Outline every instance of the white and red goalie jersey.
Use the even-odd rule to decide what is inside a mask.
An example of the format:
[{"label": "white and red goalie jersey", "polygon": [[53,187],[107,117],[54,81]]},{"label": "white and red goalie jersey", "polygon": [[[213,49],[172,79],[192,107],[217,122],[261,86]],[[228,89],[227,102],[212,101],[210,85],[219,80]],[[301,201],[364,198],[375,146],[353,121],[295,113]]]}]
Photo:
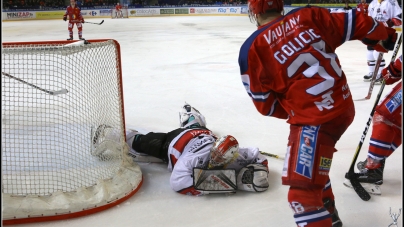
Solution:
[{"label": "white and red goalie jersey", "polygon": [[[193,168],[206,168],[208,165],[210,157],[210,149],[214,144],[216,138],[209,129],[190,129],[184,131],[174,138],[170,144],[168,150],[169,161],[168,170],[172,172],[170,179],[170,185],[173,190],[182,194],[193,195],[202,195],[204,193],[194,188],[193,179]],[[239,148],[239,154],[235,160],[224,167],[226,169],[235,169],[237,174],[241,169],[249,164],[255,164],[253,163],[261,164],[267,167],[268,162],[265,156],[261,155],[258,148],[252,147],[246,148]]]},{"label": "white and red goalie jersey", "polygon": [[338,10],[329,12],[326,8],[315,7],[311,6],[295,9],[271,22],[258,28],[245,42],[240,49],[239,58],[239,63],[242,82],[258,111],[263,115],[286,119],[289,124],[318,125],[327,122],[343,113],[354,104],[352,98],[346,77],[341,68],[340,62],[335,52],[337,47],[350,40],[361,40],[365,38],[372,40],[384,40],[388,38],[388,32],[395,32],[394,29],[387,28],[381,23],[355,9],[351,10]]}]

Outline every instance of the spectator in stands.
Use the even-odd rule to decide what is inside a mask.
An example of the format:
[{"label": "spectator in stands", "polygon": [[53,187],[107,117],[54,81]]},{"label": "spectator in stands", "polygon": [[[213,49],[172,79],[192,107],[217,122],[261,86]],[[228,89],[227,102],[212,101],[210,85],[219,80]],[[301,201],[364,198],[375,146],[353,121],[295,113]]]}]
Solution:
[{"label": "spectator in stands", "polygon": [[345,2],[345,7],[342,9],[347,10],[351,10],[352,8],[351,6],[350,8],[348,1]]}]

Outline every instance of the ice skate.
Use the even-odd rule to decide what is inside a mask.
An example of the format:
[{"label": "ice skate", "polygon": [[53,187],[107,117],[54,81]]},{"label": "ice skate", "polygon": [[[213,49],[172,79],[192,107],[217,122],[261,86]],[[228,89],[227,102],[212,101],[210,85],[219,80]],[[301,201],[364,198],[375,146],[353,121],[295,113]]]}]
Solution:
[{"label": "ice skate", "polygon": [[163,163],[163,160],[160,159],[146,154],[137,152],[137,151],[132,148],[133,141],[135,140],[137,136],[142,135],[142,134],[137,131],[132,129],[128,129],[126,132],[126,142],[128,145],[130,149],[129,150],[129,154],[133,159],[136,162],[155,163]]},{"label": "ice skate", "polygon": [[73,40],[73,37],[71,37],[66,40]]},{"label": "ice skate", "polygon": [[364,79],[364,81],[370,82],[371,79],[373,74],[372,72],[371,72],[367,74],[363,77]]},{"label": "ice skate", "polygon": [[[359,162],[357,163],[357,167],[360,172],[359,173],[355,173],[356,178],[361,184],[366,191],[370,194],[377,195],[381,195],[381,189],[380,185],[384,184],[383,183],[383,174],[385,162],[385,160],[381,160],[379,165],[380,166],[375,169],[370,169],[366,168],[368,160],[364,160],[366,161]],[[343,183],[346,186],[352,188],[352,187],[351,183],[349,179],[345,179]]]},{"label": "ice skate", "polygon": [[85,38],[81,37],[78,38],[81,40],[85,40]]},{"label": "ice skate", "polygon": [[378,185],[382,185],[383,183],[383,174],[385,163],[385,159],[381,160],[377,168],[374,169],[366,168],[368,164],[368,159],[362,162],[358,162],[357,166],[360,172],[357,175],[359,182],[364,183],[370,183]]},{"label": "ice skate", "polygon": [[96,127],[91,127],[91,132],[92,138],[91,143],[92,147],[91,151],[91,155],[96,156],[103,161],[107,161],[121,156],[124,146],[121,140],[121,133],[119,129],[105,124],[102,124]]},{"label": "ice skate", "polygon": [[[363,77],[365,82],[370,82],[372,81],[373,73],[374,72],[370,73],[369,73]],[[380,79],[381,75],[382,74],[378,74],[376,77],[376,79],[375,84],[380,85],[381,83]]]},{"label": "ice skate", "polygon": [[184,104],[186,105],[184,105],[179,113],[180,123],[180,127],[185,128],[191,128],[202,127],[200,126],[206,127],[206,122],[205,118],[198,110],[187,103]]},{"label": "ice skate", "polygon": [[[341,219],[339,217],[338,212],[335,206],[335,201],[330,201],[332,200],[328,198],[324,198],[326,199],[323,199],[323,203],[325,208],[330,212],[332,219],[332,227],[342,227],[343,225]],[[330,211],[330,210],[332,211],[333,210],[332,214]]]}]

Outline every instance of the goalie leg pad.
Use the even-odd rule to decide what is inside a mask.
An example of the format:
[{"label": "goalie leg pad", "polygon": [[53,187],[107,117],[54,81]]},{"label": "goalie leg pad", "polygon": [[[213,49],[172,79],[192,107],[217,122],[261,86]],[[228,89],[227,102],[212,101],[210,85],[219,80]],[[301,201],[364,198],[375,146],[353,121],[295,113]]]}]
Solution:
[{"label": "goalie leg pad", "polygon": [[262,192],[267,190],[269,186],[268,173],[268,169],[266,166],[259,164],[250,164],[245,167],[242,168],[238,174],[237,179],[237,187],[239,190],[257,192]]},{"label": "goalie leg pad", "polygon": [[203,194],[220,193],[235,193],[237,188],[236,179],[236,174],[234,169],[217,170],[209,169],[193,168],[193,183],[195,189],[203,192]]}]

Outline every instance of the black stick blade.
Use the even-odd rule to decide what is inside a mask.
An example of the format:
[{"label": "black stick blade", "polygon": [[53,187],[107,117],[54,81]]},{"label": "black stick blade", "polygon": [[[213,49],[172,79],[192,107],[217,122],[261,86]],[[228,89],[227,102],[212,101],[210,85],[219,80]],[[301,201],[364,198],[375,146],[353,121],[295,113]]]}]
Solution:
[{"label": "black stick blade", "polygon": [[349,179],[351,184],[353,188],[357,194],[362,200],[366,201],[370,200],[371,196],[370,195],[363,187],[357,179],[355,175],[356,174],[352,174],[346,173],[346,178],[348,178]]}]

